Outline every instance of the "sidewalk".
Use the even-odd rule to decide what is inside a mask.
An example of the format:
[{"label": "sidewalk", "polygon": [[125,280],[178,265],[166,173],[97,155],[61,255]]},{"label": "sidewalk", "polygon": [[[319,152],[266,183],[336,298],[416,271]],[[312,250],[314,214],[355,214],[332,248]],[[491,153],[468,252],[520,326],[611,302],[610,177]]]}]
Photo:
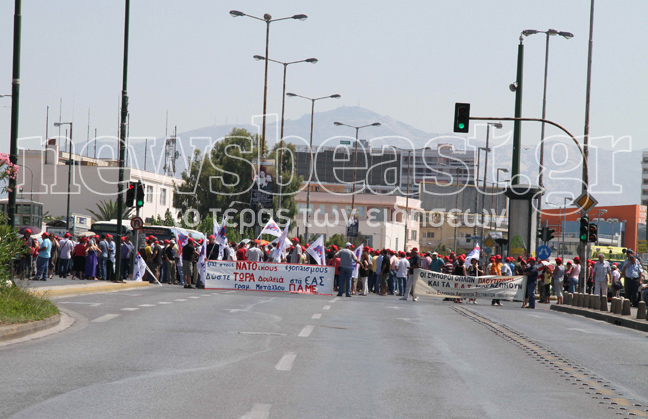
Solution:
[{"label": "sidewalk", "polygon": [[20,280],[15,280],[15,285],[29,289],[35,294],[51,298],[59,298],[77,295],[119,291],[136,288],[147,287],[151,284],[147,282],[139,282],[127,281],[124,283],[115,283],[107,281],[102,281],[74,280],[55,277],[46,281]]},{"label": "sidewalk", "polygon": [[[562,305],[552,304],[550,308],[552,310],[566,313],[579,315],[597,320],[604,321],[616,325],[646,332],[648,332],[648,320],[636,319],[637,313],[637,308],[631,307],[631,315],[626,315],[624,316],[598,310],[568,305]],[[610,308],[610,304],[608,304],[608,311]]]}]

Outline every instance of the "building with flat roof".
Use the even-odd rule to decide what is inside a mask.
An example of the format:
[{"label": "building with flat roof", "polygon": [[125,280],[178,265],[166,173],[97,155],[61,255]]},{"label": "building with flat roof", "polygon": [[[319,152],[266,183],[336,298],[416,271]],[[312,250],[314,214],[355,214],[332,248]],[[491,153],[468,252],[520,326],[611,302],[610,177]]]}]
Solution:
[{"label": "building with flat roof", "polygon": [[[403,250],[403,244],[405,240],[405,216],[409,213],[409,219],[407,223],[407,240],[405,245],[408,250],[414,247],[420,248],[420,221],[421,211],[420,200],[398,196],[384,196],[369,194],[356,194],[355,199],[355,208],[359,220],[358,233],[362,238],[365,245],[375,248],[387,248],[395,250]],[[335,234],[346,235],[346,221],[351,213],[352,196],[348,194],[340,194],[324,192],[310,192],[309,242],[322,234],[328,239]],[[303,191],[297,194],[295,198],[297,205],[298,213],[296,217],[297,225],[297,234],[303,234],[305,230],[307,192]],[[406,204],[408,209],[406,213]]]},{"label": "building with flat roof", "polygon": [[[60,150],[55,141],[51,140],[44,150],[19,150],[18,162],[20,167],[17,185],[23,188],[23,193],[44,204],[43,210],[51,216],[65,216],[67,212],[68,184],[68,175],[70,184],[70,213],[88,214],[87,208],[98,213],[97,204],[103,201],[117,201],[118,167],[118,160],[92,158]],[[173,196],[176,186],[185,182],[181,179],[129,167],[124,167],[124,182],[143,182],[145,190],[145,202],[139,213],[145,221],[159,214],[162,218],[168,209],[176,217],[178,211],[173,208]]]}]

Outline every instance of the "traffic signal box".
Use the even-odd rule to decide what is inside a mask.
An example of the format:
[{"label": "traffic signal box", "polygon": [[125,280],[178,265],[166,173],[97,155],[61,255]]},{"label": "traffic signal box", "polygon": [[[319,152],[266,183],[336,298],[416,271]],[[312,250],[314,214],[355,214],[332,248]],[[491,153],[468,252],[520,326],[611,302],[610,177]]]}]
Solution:
[{"label": "traffic signal box", "polygon": [[136,187],[136,183],[130,182],[127,185],[126,195],[126,199],[125,203],[127,207],[132,207],[134,206]]},{"label": "traffic signal box", "polygon": [[590,224],[589,227],[589,242],[597,242],[598,238],[598,225],[596,224]]},{"label": "traffic signal box", "polygon": [[464,103],[456,103],[455,105],[454,128],[454,132],[463,133],[468,133],[469,131],[470,108],[470,104]]},{"label": "traffic signal box", "polygon": [[136,207],[139,208],[143,207],[144,203],[145,192],[144,191],[144,185],[140,182],[137,183],[136,194]]},{"label": "traffic signal box", "polygon": [[580,218],[580,225],[579,238],[581,243],[587,243],[590,234],[589,227],[589,218],[586,216],[584,216]]}]

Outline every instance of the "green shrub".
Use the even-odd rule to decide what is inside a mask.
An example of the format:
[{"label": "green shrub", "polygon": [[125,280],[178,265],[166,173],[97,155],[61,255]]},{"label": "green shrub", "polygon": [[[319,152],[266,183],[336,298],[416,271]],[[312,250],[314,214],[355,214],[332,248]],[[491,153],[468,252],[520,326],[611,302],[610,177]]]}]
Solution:
[{"label": "green shrub", "polygon": [[40,320],[47,318],[59,313],[58,308],[48,300],[43,297],[32,294],[26,289],[16,286],[10,287],[0,287],[0,325],[16,323],[22,323]]}]

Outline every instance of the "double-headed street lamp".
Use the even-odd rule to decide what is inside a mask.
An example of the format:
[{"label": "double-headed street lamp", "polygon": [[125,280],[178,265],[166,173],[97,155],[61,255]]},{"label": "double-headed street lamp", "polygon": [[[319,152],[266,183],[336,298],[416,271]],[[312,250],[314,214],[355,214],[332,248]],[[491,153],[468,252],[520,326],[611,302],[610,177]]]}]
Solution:
[{"label": "double-headed street lamp", "polygon": [[375,128],[382,125],[378,122],[361,126],[354,126],[346,124],[339,122],[334,122],[334,125],[339,126],[345,126],[353,128],[356,130],[355,143],[354,173],[353,184],[352,201],[351,212],[351,216],[354,216],[354,211],[356,183],[357,169],[357,159],[359,136],[359,129],[374,126]]},{"label": "double-headed street lamp", "polygon": [[66,225],[66,229],[69,233],[70,229],[70,208],[71,186],[71,175],[72,167],[74,163],[72,148],[72,144],[73,122],[55,122],[54,125],[55,127],[59,127],[63,125],[69,125],[70,129],[70,136],[68,140],[70,144],[70,147],[68,155],[68,174],[67,197]]},{"label": "double-headed street lamp", "polygon": [[310,58],[303,60],[288,62],[283,62],[258,55],[252,56],[256,60],[263,60],[277,63],[282,64],[284,68],[283,75],[282,107],[281,114],[280,142],[277,171],[277,177],[279,188],[277,212],[281,209],[282,201],[281,203],[282,195],[282,185],[283,181],[282,176],[282,152],[284,132],[284,114],[285,108],[286,84],[287,66],[292,64],[301,63],[307,63],[316,64],[319,60],[315,58]]},{"label": "double-headed street lamp", "polygon": [[[546,45],[545,54],[544,75],[543,97],[542,114],[542,119],[545,119],[546,115],[547,77],[548,73],[549,41],[551,36],[559,35],[568,40],[575,36],[570,32],[558,31],[555,29],[551,29],[544,31],[529,29],[522,32],[523,36],[529,36],[534,34],[543,33],[546,35]],[[539,172],[538,185],[543,189],[544,153],[545,124],[544,121],[541,125],[541,138],[540,151]],[[540,226],[540,221],[542,205],[542,200],[538,200],[537,222]]]},{"label": "double-headed street lamp", "polygon": [[[270,23],[283,20],[293,19],[302,21],[307,19],[307,15],[303,14],[298,14],[288,17],[273,19],[271,15],[267,13],[261,18],[254,16],[235,10],[229,12],[232,17],[238,17],[245,16],[265,22],[267,26],[266,29],[266,44],[265,57],[269,57],[269,37]],[[264,90],[263,101],[263,111],[262,134],[262,157],[265,153],[266,127],[267,94],[268,64],[268,60],[265,60]]]},{"label": "double-headed street lamp", "polygon": [[309,159],[310,163],[309,170],[309,175],[307,189],[306,219],[305,226],[305,240],[308,241],[309,225],[310,199],[310,184],[313,172],[313,151],[312,153],[313,142],[314,111],[315,102],[319,100],[331,98],[338,99],[342,96],[338,94],[333,94],[333,95],[315,98],[311,98],[299,95],[292,93],[286,93],[286,96],[291,97],[298,97],[310,100],[312,104],[311,111],[310,143],[309,152]]}]

